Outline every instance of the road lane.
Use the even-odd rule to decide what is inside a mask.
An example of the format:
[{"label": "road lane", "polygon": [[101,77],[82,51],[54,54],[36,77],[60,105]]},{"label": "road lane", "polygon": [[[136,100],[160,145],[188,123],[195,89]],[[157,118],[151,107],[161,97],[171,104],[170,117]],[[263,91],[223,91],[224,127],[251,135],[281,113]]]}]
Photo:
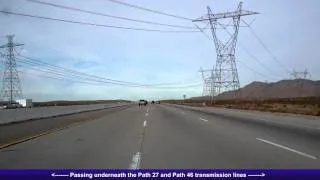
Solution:
[{"label": "road lane", "polygon": [[233,120],[205,113],[197,112],[170,106],[157,104],[144,107],[133,106],[124,110],[105,115],[97,120],[89,121],[70,128],[29,141],[6,148],[0,150],[0,168],[129,168],[133,169],[146,168],[320,168],[320,148],[318,138],[309,134],[304,135],[300,133],[296,134],[291,131],[287,131],[256,124]]},{"label": "road lane", "polygon": [[[191,111],[185,110],[183,111],[188,112],[188,116],[192,116],[196,117],[200,116],[204,118],[210,120],[207,124],[216,127],[218,126],[222,129],[226,129],[225,134],[229,133],[236,138],[240,137],[242,138],[238,140],[244,139],[241,137],[252,137],[264,139],[273,142],[295,149],[298,149],[304,152],[316,155],[318,157],[320,157],[320,142],[319,140],[320,136],[320,132],[316,134],[300,131],[296,132],[289,128],[287,129],[282,126],[270,126],[263,124],[259,123],[255,123],[249,119],[249,121],[239,120],[236,118],[229,118],[221,117],[220,115],[212,114],[206,112],[196,111]],[[278,116],[278,121],[282,121],[283,116]],[[180,111],[182,109],[175,107],[176,111]],[[303,121],[303,119],[300,120]]]},{"label": "road lane", "polygon": [[107,114],[111,113],[128,108],[129,104],[128,106],[117,107],[94,111],[88,112],[84,112],[76,114],[56,117],[43,119],[39,120],[33,120],[16,123],[8,124],[0,124],[0,148],[13,144],[22,140],[26,140],[30,138],[40,136],[38,135],[45,134],[53,130],[63,128],[67,126],[71,125],[75,123],[80,123],[84,121],[96,119],[104,116]]},{"label": "road lane", "polygon": [[136,107],[106,115],[96,120],[87,122],[71,128],[60,131],[26,142],[19,144],[0,150],[0,168],[129,168],[133,155],[138,151],[143,127],[145,108],[139,108]]},{"label": "road lane", "polygon": [[[255,138],[258,136],[266,135],[271,132],[275,139],[286,132],[269,131],[268,128],[259,127],[248,124],[243,124],[239,126],[241,122],[227,121],[216,117],[203,114],[185,110],[185,115],[181,113],[181,109],[161,105],[151,109],[152,115],[146,131],[141,167],[144,168],[316,168],[320,168],[320,161],[308,158],[259,141]],[[319,155],[319,147],[315,148],[313,152]],[[199,117],[209,120],[207,122],[199,121]],[[314,143],[316,140],[311,140],[305,143]],[[294,142],[295,138],[290,140]]]}]

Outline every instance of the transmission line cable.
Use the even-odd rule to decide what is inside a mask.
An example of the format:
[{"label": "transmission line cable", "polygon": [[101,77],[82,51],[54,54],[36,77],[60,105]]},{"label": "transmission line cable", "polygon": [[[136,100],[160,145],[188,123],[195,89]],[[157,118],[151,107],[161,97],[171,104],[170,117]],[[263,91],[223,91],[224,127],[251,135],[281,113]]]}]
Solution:
[{"label": "transmission line cable", "polygon": [[107,17],[124,20],[136,22],[148,24],[155,25],[171,27],[189,29],[196,29],[193,27],[189,26],[185,26],[169,24],[155,22],[143,20],[134,19],[125,17],[116,16],[108,14],[96,12],[88,10],[81,9],[68,6],[61,5],[57,4],[51,3],[35,0],[25,0],[34,3],[58,8],[70,10],[81,12],[89,14],[97,15]]},{"label": "transmission line cable", "polygon": [[270,78],[270,77],[263,74],[258,71],[257,71],[252,68],[248,66],[244,63],[241,61],[237,60],[237,62],[238,62],[244,66],[246,68],[259,75],[266,78],[267,79],[276,80],[272,78]]},{"label": "transmission line cable", "polygon": [[[48,63],[43,62],[39,60],[31,58],[24,56],[18,55],[20,56],[24,58],[25,59],[19,59],[20,62],[24,63],[26,63],[22,61],[25,61],[30,64],[30,63],[33,65],[44,65],[50,67],[48,70],[53,71],[57,73],[63,73],[63,75],[69,75],[76,78],[84,78],[87,80],[96,81],[97,79],[99,83],[100,82],[102,81],[108,83],[117,84],[126,86],[143,87],[148,87],[167,88],[165,87],[160,87],[163,86],[167,86],[171,85],[182,86],[181,84],[177,83],[168,83],[148,84],[142,84],[124,81],[116,80],[108,78],[101,77],[81,72],[75,71],[57,66],[56,65],[52,65]],[[185,85],[182,87],[188,86],[190,85]],[[170,86],[173,87],[175,86]]]},{"label": "transmission line cable", "polygon": [[257,40],[262,46],[269,54],[275,62],[276,61],[283,69],[283,70],[287,72],[287,73],[291,73],[278,59],[270,50],[262,40],[257,34],[251,26],[252,25],[250,25],[245,22],[248,26],[250,31]]},{"label": "transmission line cable", "polygon": [[[274,73],[274,71],[272,70],[263,63],[255,56],[246,49],[242,43],[238,42],[237,43],[239,44],[240,48],[241,48],[252,58],[257,62],[268,71]],[[219,23],[218,23],[230,36],[232,35],[228,30],[228,29]],[[249,24],[246,23],[247,27],[250,27]]]},{"label": "transmission line cable", "polygon": [[4,10],[0,10],[0,12],[4,14],[8,14],[13,15],[39,19],[46,20],[61,22],[68,23],[83,25],[100,27],[109,28],[121,29],[128,30],[142,31],[151,32],[171,33],[194,33],[199,31],[184,30],[186,31],[176,30],[164,30],[154,29],[138,28],[130,27],[118,26],[102,24],[98,24],[89,22],[77,21],[64,19],[47,17],[35,15],[26,14],[22,13],[5,11]]},{"label": "transmission line cable", "polygon": [[156,10],[154,10],[140,6],[132,4],[127,3],[122,1],[114,0],[105,0],[113,3],[115,3],[129,7],[130,7],[146,11],[154,13],[175,18],[189,21],[192,21],[193,19],[177,15],[167,13]]}]

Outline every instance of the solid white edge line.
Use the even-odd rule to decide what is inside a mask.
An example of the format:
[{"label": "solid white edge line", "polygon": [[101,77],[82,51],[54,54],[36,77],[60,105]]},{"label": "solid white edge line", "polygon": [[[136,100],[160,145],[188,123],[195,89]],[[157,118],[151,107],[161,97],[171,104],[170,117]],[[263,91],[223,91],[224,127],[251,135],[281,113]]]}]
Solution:
[{"label": "solid white edge line", "polygon": [[318,158],[314,156],[303,152],[301,152],[297,150],[281,145],[270,141],[259,138],[255,138],[258,140],[271,145],[284,149],[288,151],[290,151],[300,155],[306,157],[313,159],[317,159]]},{"label": "solid white edge line", "polygon": [[209,121],[205,119],[200,117],[200,120],[207,122]]},{"label": "solid white edge line", "polygon": [[138,152],[134,155],[133,155],[132,159],[132,163],[130,165],[130,169],[139,169],[140,167],[141,154],[142,153]]}]

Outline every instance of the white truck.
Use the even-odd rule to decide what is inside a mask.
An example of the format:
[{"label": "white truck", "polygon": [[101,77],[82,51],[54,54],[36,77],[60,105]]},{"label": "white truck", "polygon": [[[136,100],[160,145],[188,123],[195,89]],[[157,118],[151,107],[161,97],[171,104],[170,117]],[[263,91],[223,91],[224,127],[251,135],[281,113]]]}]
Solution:
[{"label": "white truck", "polygon": [[15,101],[18,103],[23,107],[27,108],[31,108],[33,106],[32,103],[32,99],[19,99]]}]

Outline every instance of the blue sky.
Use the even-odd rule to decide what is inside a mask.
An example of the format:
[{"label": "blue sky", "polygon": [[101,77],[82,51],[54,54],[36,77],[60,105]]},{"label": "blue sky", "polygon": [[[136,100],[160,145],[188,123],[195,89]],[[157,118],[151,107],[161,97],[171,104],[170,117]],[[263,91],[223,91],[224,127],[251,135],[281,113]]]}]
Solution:
[{"label": "blue sky", "polygon": [[[205,69],[211,68],[215,64],[216,56],[214,44],[201,33],[165,33],[136,31],[87,26],[57,22],[0,14],[0,44],[6,44],[5,34],[15,34],[15,41],[24,44],[22,54],[26,56],[36,58],[46,62],[67,68],[103,77],[145,84],[170,83],[174,82],[183,85],[188,85],[202,82],[201,76],[198,71],[201,66]],[[320,39],[318,22],[320,1],[316,0],[244,0],[243,9],[261,13],[253,17],[244,18],[249,22],[254,19],[252,26],[254,30],[276,57],[287,69],[300,71],[306,68],[310,71],[313,79],[319,79],[320,75],[319,69],[320,65],[318,52]],[[153,99],[182,98],[183,93],[189,97],[202,95],[202,84],[196,87],[159,89],[155,88],[138,88],[115,86],[100,86],[75,83],[45,78],[41,72],[35,72],[26,68],[20,68],[26,73],[20,74],[24,96],[39,101],[62,99],[72,100],[87,99],[129,99],[134,100],[142,98]],[[251,33],[249,28],[240,28],[239,37],[239,43],[269,68],[266,69],[258,63],[238,45],[236,55],[237,59],[256,71],[269,77],[269,79],[250,70],[241,64],[237,64],[241,87],[253,81],[274,81],[291,78],[259,43]],[[1,0],[0,9],[35,15],[112,25],[153,29],[176,30],[180,29],[156,26],[92,15],[45,6],[21,0]],[[190,0],[186,1],[178,0],[174,1],[166,0],[122,0],[122,1],[161,11],[194,19],[206,14],[206,6],[209,5],[214,13],[235,10],[239,0]],[[170,24],[193,26],[192,22],[160,15],[123,6],[104,0],[40,0],[45,2],[49,2],[119,16]]]}]

